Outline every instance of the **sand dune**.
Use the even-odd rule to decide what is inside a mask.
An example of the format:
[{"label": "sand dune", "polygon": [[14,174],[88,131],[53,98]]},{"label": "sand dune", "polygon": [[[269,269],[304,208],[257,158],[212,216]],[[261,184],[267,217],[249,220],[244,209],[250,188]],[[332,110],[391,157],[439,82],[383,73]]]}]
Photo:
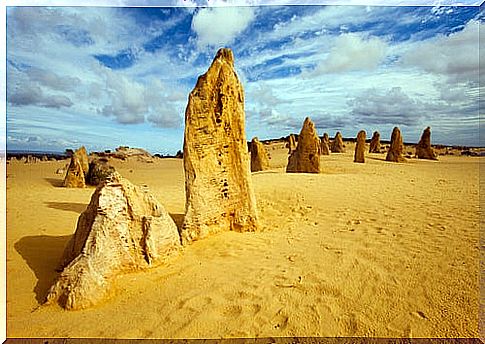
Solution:
[{"label": "sand dune", "polygon": [[[112,298],[92,309],[68,312],[56,305],[39,307],[57,273],[55,269],[67,241],[74,231],[79,214],[84,210],[94,189],[68,189],[60,187],[63,176],[54,174],[66,161],[31,164],[11,163],[7,168],[7,337],[212,338],[229,337],[308,336],[439,337],[478,337],[479,287],[479,168],[482,158],[442,156],[439,161],[412,160],[404,164],[385,162],[385,154],[366,154],[366,164],[353,164],[353,148],[348,145],[346,153],[321,157],[323,174],[286,174],[287,150],[282,142],[268,146],[271,170],[252,174],[263,231],[256,233],[225,232],[187,246],[182,255],[166,266],[145,272],[121,276],[115,281]],[[181,159],[158,159],[149,164],[134,159],[124,162],[115,160],[114,165],[121,174],[135,184],[145,184],[180,225],[184,211],[184,179]]]}]

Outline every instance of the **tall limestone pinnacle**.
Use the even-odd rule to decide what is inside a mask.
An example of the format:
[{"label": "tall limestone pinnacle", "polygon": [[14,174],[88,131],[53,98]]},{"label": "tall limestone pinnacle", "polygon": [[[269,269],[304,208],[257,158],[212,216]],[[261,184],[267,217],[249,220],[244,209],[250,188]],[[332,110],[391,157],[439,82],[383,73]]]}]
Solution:
[{"label": "tall limestone pinnacle", "polygon": [[360,163],[364,163],[365,161],[365,153],[366,137],[366,133],[364,130],[360,130],[358,134],[356,139],[356,143],[354,155],[354,162]]},{"label": "tall limestone pinnacle", "polygon": [[394,127],[391,137],[390,147],[386,156],[386,161],[397,162],[406,162],[406,160],[403,155],[404,149],[403,141],[401,133],[399,128],[398,127]]},{"label": "tall limestone pinnacle", "polygon": [[185,114],[184,153],[185,186],[186,190],[186,205],[184,221],[181,231],[182,242],[185,244],[217,232],[231,230],[240,232],[257,230],[258,224],[256,201],[252,185],[245,132],[244,91],[235,71],[233,54],[230,49],[222,48],[217,53],[207,72],[199,77],[195,87],[190,94]]},{"label": "tall limestone pinnacle", "polygon": [[420,159],[438,160],[437,159],[437,157],[432,147],[431,146],[431,131],[429,126],[425,129],[424,130],[420,140],[416,146],[416,156]]},{"label": "tall limestone pinnacle", "polygon": [[298,138],[298,144],[295,151],[292,152],[288,159],[288,164],[285,172],[320,173],[320,146],[321,142],[317,134],[314,124],[308,116],[304,122]]}]

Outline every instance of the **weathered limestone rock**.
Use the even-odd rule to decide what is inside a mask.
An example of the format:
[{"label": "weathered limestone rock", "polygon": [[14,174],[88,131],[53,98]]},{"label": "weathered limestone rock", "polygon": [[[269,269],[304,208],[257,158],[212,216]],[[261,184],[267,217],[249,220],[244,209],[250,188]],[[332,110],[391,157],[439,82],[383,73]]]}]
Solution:
[{"label": "weathered limestone rock", "polygon": [[176,226],[171,217],[151,194],[136,187],[116,173],[96,189],[87,208],[79,217],[75,233],[66,246],[60,265],[62,271],[48,293],[46,303],[52,303],[58,301],[64,308],[73,310],[86,308],[95,305],[109,294],[109,280],[122,273],[144,269],[158,265],[177,252],[181,245]]},{"label": "weathered limestone rock", "polygon": [[330,151],[329,144],[330,146],[329,137],[327,133],[326,133],[325,132],[321,140],[321,155],[330,155]]},{"label": "weathered limestone rock", "polygon": [[254,137],[251,142],[251,172],[261,171],[269,169],[269,161],[267,153],[262,143],[258,139],[257,137]]},{"label": "weathered limestone rock", "polygon": [[295,138],[293,134],[289,134],[291,135],[288,138],[287,145],[286,143],[286,148],[288,148],[288,154],[290,154],[294,151],[296,150],[296,142]]},{"label": "weathered limestone rock", "polygon": [[332,153],[344,153],[345,151],[342,136],[340,132],[337,132],[333,141],[330,148]]},{"label": "weathered limestone rock", "polygon": [[360,130],[357,136],[355,149],[354,158],[354,162],[360,163],[364,163],[365,161],[365,151],[366,137],[366,133],[364,130]]},{"label": "weathered limestone rock", "polygon": [[370,144],[369,153],[380,153],[381,148],[380,141],[380,134],[378,131],[374,131]]},{"label": "weathered limestone rock", "polygon": [[419,159],[424,159],[437,160],[437,157],[432,147],[431,146],[431,134],[430,127],[427,127],[423,132],[421,138],[416,147],[415,154]]},{"label": "weathered limestone rock", "polygon": [[405,162],[406,160],[403,155],[404,149],[403,140],[400,131],[398,127],[395,127],[392,133],[390,146],[386,157],[386,161],[399,162]]},{"label": "weathered limestone rock", "polygon": [[80,161],[77,155],[73,154],[69,165],[67,171],[63,184],[64,187],[75,188],[85,188],[85,178],[82,166]]},{"label": "weathered limestone rock", "polygon": [[89,169],[89,161],[87,152],[84,146],[81,146],[80,148],[75,151],[74,150],[74,155],[76,155],[79,160],[83,170],[85,176],[88,173]]},{"label": "weathered limestone rock", "polygon": [[319,173],[320,171],[320,140],[315,129],[314,123],[307,117],[304,122],[299,136],[297,149],[289,156],[286,172]]},{"label": "weathered limestone rock", "polygon": [[221,231],[233,230],[238,232],[255,231],[258,227],[258,220],[256,202],[251,179],[248,150],[245,134],[244,92],[234,68],[234,59],[231,49],[224,48],[219,50],[207,72],[198,78],[197,84],[190,94],[185,114],[184,150],[183,154],[185,175],[186,201],[186,211],[181,233],[184,244]]},{"label": "weathered limestone rock", "polygon": [[108,178],[115,172],[115,168],[110,165],[107,158],[99,158],[93,160],[89,165],[89,170],[86,176],[86,182],[87,184],[96,186],[103,182]]}]

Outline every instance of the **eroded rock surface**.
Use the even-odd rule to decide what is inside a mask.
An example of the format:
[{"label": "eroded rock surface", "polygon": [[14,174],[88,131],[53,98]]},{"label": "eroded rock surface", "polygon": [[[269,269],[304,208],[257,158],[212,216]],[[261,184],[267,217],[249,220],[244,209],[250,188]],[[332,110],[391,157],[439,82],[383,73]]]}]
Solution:
[{"label": "eroded rock surface", "polygon": [[437,156],[431,146],[431,134],[430,127],[427,127],[423,132],[421,138],[416,147],[415,154],[419,159],[422,159],[437,160]]},{"label": "eroded rock surface", "polygon": [[257,137],[254,137],[251,142],[251,152],[250,150],[251,158],[251,172],[263,171],[269,169],[269,161],[267,153],[262,143],[258,139]]},{"label": "eroded rock surface", "polygon": [[172,255],[176,253],[181,246],[177,228],[171,217],[152,195],[142,190],[116,173],[96,189],[86,210],[79,216],[76,231],[66,247],[60,265],[62,271],[48,293],[46,303],[58,302],[62,307],[73,310],[86,308],[94,305],[106,298],[109,293],[110,280],[119,274],[151,267],[161,264]]},{"label": "eroded rock surface", "polygon": [[294,151],[296,150],[296,146],[297,146],[295,138],[293,134],[290,134],[288,138],[287,145],[286,143],[286,148],[288,148],[288,154],[290,154]]},{"label": "eroded rock surface", "polygon": [[378,131],[374,131],[373,135],[370,142],[369,153],[380,153],[381,151],[380,138],[380,134]]},{"label": "eroded rock surface", "polygon": [[395,127],[392,132],[390,146],[386,157],[386,161],[397,162],[405,162],[406,160],[403,155],[404,151],[403,139],[402,138],[401,133],[398,127]]},{"label": "eroded rock surface", "polygon": [[307,117],[304,122],[298,138],[298,144],[296,149],[289,157],[286,172],[299,173],[297,172],[306,173],[320,173],[320,140],[318,136],[313,122]]},{"label": "eroded rock surface", "polygon": [[365,153],[366,137],[366,133],[364,130],[360,130],[357,136],[355,149],[354,156],[354,162],[360,163],[364,163],[365,161]]},{"label": "eroded rock surface", "polygon": [[87,152],[85,147],[83,146],[80,147],[80,148],[75,151],[74,150],[74,155],[78,158],[80,163],[83,170],[84,175],[86,175],[88,173],[89,169],[89,161]]},{"label": "eroded rock surface", "polygon": [[329,137],[327,133],[324,133],[323,137],[321,139],[321,155],[330,155],[330,144]]},{"label": "eroded rock surface", "polygon": [[330,148],[332,153],[344,153],[345,151],[343,140],[342,136],[340,132],[337,132],[333,141]]},{"label": "eroded rock surface", "polygon": [[73,154],[69,165],[67,171],[63,184],[64,187],[73,188],[83,188],[86,186],[85,182],[85,178],[82,166],[80,161],[77,155]]},{"label": "eroded rock surface", "polygon": [[232,230],[239,232],[258,230],[258,220],[256,202],[251,179],[248,151],[245,132],[244,92],[234,67],[234,58],[231,50],[225,48],[219,50],[207,72],[198,78],[197,84],[190,94],[185,116],[184,150],[183,154],[185,175],[186,201],[185,217],[181,232],[183,244],[222,231]]}]

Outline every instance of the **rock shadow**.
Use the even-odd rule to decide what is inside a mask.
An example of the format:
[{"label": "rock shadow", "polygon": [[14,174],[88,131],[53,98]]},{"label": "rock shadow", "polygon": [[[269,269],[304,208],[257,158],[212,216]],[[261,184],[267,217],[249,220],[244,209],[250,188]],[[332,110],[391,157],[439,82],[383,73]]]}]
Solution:
[{"label": "rock shadow", "polygon": [[181,230],[183,225],[184,219],[184,214],[171,213],[169,214],[175,223],[177,227],[179,235],[181,235]]},{"label": "rock shadow", "polygon": [[67,202],[44,202],[49,208],[62,210],[74,212],[78,214],[82,213],[87,207],[88,204],[83,203]]},{"label": "rock shadow", "polygon": [[45,180],[51,184],[52,186],[57,187],[63,187],[63,179],[51,178],[44,178],[44,180]]},{"label": "rock shadow", "polygon": [[56,270],[59,266],[60,260],[67,243],[73,235],[57,236],[39,235],[41,236],[27,236],[22,238],[14,244],[14,248],[22,257],[33,272],[38,280],[36,285],[33,290],[36,295],[36,299],[40,304],[44,303],[49,289],[53,283],[58,274]]}]

